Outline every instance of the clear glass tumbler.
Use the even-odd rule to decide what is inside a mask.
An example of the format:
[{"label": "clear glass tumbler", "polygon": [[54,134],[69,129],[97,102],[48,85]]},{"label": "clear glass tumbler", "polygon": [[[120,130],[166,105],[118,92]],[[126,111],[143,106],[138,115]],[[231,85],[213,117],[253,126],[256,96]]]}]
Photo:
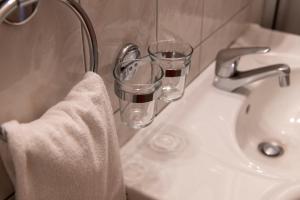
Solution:
[{"label": "clear glass tumbler", "polygon": [[193,52],[193,48],[190,44],[182,42],[172,41],[158,41],[158,42],[150,44],[148,48],[148,52],[152,60],[158,62],[164,70],[165,77],[163,78],[162,93],[160,99],[166,102],[171,102],[179,99],[183,96],[186,82],[186,78],[189,72],[191,63],[191,59]]},{"label": "clear glass tumbler", "polygon": [[133,60],[121,63],[116,66],[114,70],[115,84],[115,94],[119,97],[120,109],[120,116],[123,123],[132,128],[137,129],[145,127],[150,124],[153,120],[155,116],[156,106],[156,101],[161,94],[162,79],[164,75],[163,69],[159,65],[158,63],[148,58]]}]

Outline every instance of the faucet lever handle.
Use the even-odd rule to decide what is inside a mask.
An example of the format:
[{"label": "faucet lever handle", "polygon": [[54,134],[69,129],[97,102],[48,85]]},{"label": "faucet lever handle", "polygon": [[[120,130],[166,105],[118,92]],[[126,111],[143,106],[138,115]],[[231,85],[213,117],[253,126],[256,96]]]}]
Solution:
[{"label": "faucet lever handle", "polygon": [[238,48],[224,49],[218,52],[216,59],[216,70],[215,72],[217,76],[221,77],[226,78],[230,77],[237,72],[237,68],[240,57],[245,55],[252,54],[261,54],[269,52],[271,49],[268,47],[248,47],[244,48]]}]

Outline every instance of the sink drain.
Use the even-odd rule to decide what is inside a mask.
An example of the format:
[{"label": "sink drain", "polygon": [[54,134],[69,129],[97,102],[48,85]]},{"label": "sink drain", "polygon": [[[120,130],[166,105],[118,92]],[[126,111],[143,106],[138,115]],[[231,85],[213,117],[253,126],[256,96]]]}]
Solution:
[{"label": "sink drain", "polygon": [[280,144],[276,142],[263,142],[258,145],[258,149],[264,156],[271,157],[278,157],[282,155],[283,155],[284,151],[284,150]]}]

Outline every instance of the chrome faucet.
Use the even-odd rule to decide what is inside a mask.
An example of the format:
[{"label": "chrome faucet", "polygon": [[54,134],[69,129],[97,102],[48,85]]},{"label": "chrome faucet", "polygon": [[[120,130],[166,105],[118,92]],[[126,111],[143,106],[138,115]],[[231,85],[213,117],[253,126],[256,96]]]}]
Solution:
[{"label": "chrome faucet", "polygon": [[289,86],[290,82],[290,77],[289,79],[290,71],[290,67],[285,64],[278,64],[266,66],[246,71],[238,71],[237,69],[239,60],[241,56],[250,54],[261,53],[266,53],[270,51],[270,48],[266,47],[251,47],[247,48],[240,48],[224,49],[219,52],[217,56],[216,61],[215,78],[213,84],[216,88],[227,91],[231,92],[237,89],[246,85],[265,78],[273,76],[279,76],[279,84],[281,87],[285,87]]}]

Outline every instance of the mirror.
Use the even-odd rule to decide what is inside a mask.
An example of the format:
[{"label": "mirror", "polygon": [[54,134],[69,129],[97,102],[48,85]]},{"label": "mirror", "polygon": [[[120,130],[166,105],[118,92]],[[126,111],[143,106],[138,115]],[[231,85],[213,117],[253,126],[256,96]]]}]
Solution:
[{"label": "mirror", "polygon": [[13,12],[9,15],[8,16],[4,21],[8,24],[13,25],[22,25],[26,23],[36,14],[38,6],[39,3],[37,2],[22,6],[20,6]]}]

